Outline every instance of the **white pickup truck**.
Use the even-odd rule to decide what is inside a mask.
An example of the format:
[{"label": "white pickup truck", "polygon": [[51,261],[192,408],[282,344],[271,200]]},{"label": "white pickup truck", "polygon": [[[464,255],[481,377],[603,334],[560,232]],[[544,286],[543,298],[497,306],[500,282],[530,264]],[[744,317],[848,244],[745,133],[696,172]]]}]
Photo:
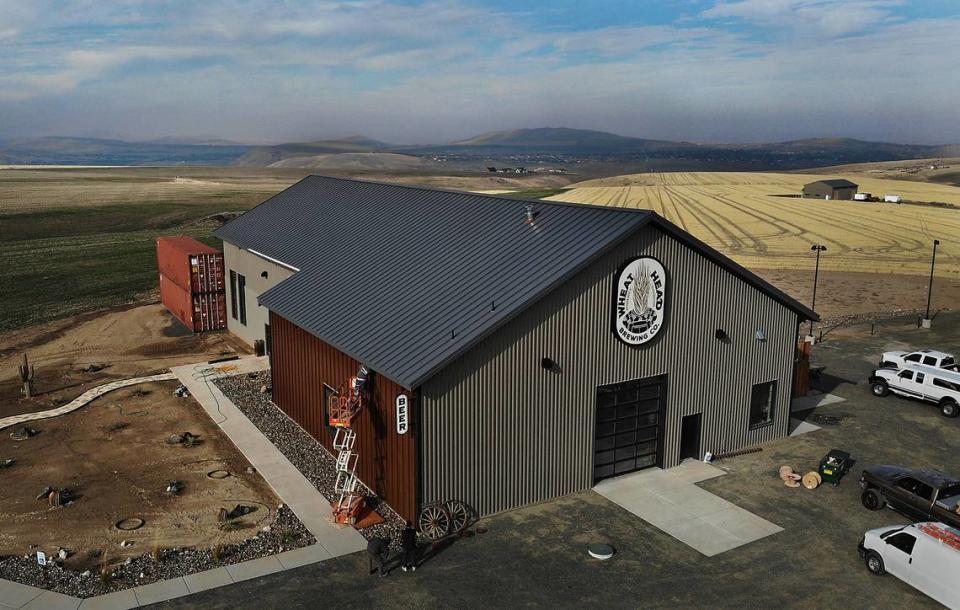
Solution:
[{"label": "white pickup truck", "polygon": [[943,368],[921,365],[908,364],[901,369],[883,368],[874,370],[869,379],[873,396],[884,397],[891,393],[936,404],[944,417],[953,418],[960,415],[960,373]]},{"label": "white pickup truck", "polygon": [[898,369],[910,364],[919,365],[923,365],[951,370],[956,372],[958,369],[954,355],[944,352],[928,349],[910,352],[900,351],[883,352],[879,365],[882,368],[894,368]]}]

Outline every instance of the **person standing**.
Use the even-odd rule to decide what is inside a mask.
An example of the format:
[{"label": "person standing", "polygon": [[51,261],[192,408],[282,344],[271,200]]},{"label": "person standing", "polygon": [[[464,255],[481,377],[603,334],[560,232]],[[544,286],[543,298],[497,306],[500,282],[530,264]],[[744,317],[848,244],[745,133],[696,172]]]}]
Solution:
[{"label": "person standing", "polygon": [[373,538],[368,543],[367,548],[369,567],[369,574],[375,573],[374,566],[378,568],[380,577],[388,576],[388,572],[384,569],[389,556],[389,540],[382,538]]},{"label": "person standing", "polygon": [[402,534],[403,563],[402,568],[405,573],[409,568],[412,572],[416,570],[417,540],[417,533],[410,521],[406,521],[406,526]]}]

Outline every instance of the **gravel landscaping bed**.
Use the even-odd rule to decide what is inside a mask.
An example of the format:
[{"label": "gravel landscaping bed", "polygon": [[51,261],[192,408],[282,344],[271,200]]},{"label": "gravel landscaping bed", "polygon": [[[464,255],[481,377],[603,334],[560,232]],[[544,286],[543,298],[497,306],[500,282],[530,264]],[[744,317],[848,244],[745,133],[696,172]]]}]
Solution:
[{"label": "gravel landscaping bed", "polygon": [[[338,496],[334,490],[337,470],[335,458],[315,439],[271,402],[269,393],[260,391],[263,386],[270,386],[271,380],[269,371],[220,378],[214,382],[234,403],[244,414],[290,461],[317,489],[329,501],[334,501]],[[390,540],[392,550],[399,551],[401,534],[404,528],[405,521],[369,489],[362,485],[357,489],[366,496],[367,505],[375,509],[386,522],[358,530],[366,539],[385,538]]]},{"label": "gravel landscaping bed", "polygon": [[277,509],[272,524],[261,529],[255,537],[238,544],[226,545],[212,549],[158,549],[156,559],[153,552],[130,558],[116,566],[100,557],[89,557],[98,564],[102,567],[81,572],[64,568],[53,560],[44,567],[39,566],[35,555],[0,558],[0,578],[80,598],[86,598],[204,571],[311,545],[317,542],[289,508],[282,505]]}]

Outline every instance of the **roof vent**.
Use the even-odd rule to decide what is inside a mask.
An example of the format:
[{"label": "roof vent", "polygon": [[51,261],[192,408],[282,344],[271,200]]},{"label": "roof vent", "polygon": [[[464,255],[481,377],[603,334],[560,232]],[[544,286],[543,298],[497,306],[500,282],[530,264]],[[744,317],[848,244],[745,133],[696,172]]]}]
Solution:
[{"label": "roof vent", "polygon": [[535,219],[538,214],[535,210],[533,205],[526,205],[525,208],[525,224],[532,225]]}]

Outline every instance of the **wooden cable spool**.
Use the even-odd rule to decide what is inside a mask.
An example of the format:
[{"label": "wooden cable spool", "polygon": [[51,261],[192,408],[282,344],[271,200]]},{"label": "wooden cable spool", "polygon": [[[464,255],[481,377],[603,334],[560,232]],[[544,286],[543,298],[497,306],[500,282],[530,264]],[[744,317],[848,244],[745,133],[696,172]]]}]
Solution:
[{"label": "wooden cable spool", "polygon": [[812,471],[802,476],[802,483],[805,488],[812,490],[817,488],[822,482],[821,476],[818,472]]}]

